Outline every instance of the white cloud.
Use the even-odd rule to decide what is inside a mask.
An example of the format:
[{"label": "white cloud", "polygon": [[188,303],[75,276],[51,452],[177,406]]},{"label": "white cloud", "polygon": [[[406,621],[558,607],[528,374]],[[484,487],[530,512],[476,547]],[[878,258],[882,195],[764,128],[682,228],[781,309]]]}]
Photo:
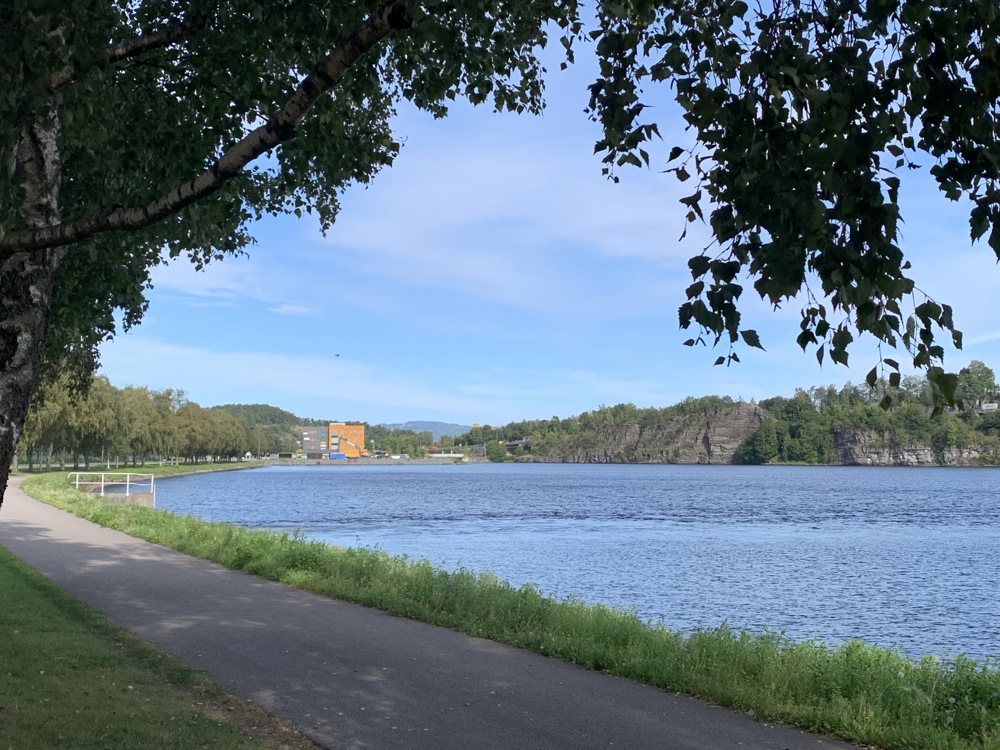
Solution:
[{"label": "white cloud", "polygon": [[[345,417],[355,415],[382,422],[384,417],[368,417],[373,413],[384,414],[386,419],[395,414],[426,414],[471,419],[499,405],[461,395],[457,388],[424,386],[407,378],[405,374],[374,367],[342,357],[294,356],[262,352],[219,352],[126,335],[102,349],[102,368],[117,386],[144,385],[154,389],[178,388],[187,392],[190,398],[204,406],[258,400],[288,409],[306,417]],[[503,404],[508,411],[513,405]]]},{"label": "white cloud", "polygon": [[[549,312],[575,310],[598,294],[620,294],[635,301],[641,288],[615,289],[591,266],[626,260],[634,262],[643,285],[702,249],[697,235],[679,245],[683,222],[676,198],[683,193],[671,177],[650,171],[630,170],[616,186],[602,176],[589,136],[568,139],[556,124],[537,120],[500,118],[483,113],[470,123],[460,122],[444,136],[419,141],[420,132],[406,147],[392,170],[380,175],[368,190],[351,192],[344,199],[344,211],[326,241],[342,250],[341,259],[352,266],[417,285],[446,289],[491,301]],[[446,120],[435,127],[446,131],[451,124]]]},{"label": "white cloud", "polygon": [[275,307],[268,308],[268,311],[279,315],[305,317],[309,317],[319,314],[319,311],[313,308],[301,305],[289,304],[283,304]]},{"label": "white cloud", "polygon": [[256,268],[245,258],[233,257],[220,262],[210,263],[200,271],[196,270],[195,266],[183,259],[174,260],[153,268],[152,275],[154,288],[173,293],[198,297],[229,300],[246,296],[254,296],[259,293]]},{"label": "white cloud", "polygon": [[974,347],[983,344],[995,341],[1000,340],[1000,330],[994,330],[994,331],[973,337],[965,339],[964,344],[965,347]]}]

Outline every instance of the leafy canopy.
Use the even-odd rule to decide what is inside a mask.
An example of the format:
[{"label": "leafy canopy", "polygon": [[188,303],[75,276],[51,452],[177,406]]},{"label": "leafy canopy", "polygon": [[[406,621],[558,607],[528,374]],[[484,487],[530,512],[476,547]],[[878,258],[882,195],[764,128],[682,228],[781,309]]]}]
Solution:
[{"label": "leafy canopy", "polygon": [[[945,354],[934,333],[942,329],[961,347],[950,308],[916,291],[899,245],[899,170],[916,169],[924,159],[948,200],[969,200],[971,240],[983,237],[1000,256],[997,101],[1000,90],[1000,16],[996,2],[938,3],[921,0],[781,0],[752,10],[745,1],[695,0],[661,3],[639,1],[602,5],[599,52],[603,52],[602,77],[592,88],[592,108],[605,127],[605,168],[649,162],[643,145],[658,132],[646,116],[642,87],[655,81],[670,81],[697,144],[694,149],[673,148],[671,170],[679,180],[695,182],[694,191],[683,200],[689,221],[707,221],[714,244],[689,262],[693,281],[680,308],[680,324],[719,340],[733,344],[761,345],[755,332],[741,328],[738,304],[746,277],[760,296],[777,307],[794,298],[805,299],[798,343],[845,365],[855,332],[868,333],[892,346],[902,343],[947,401],[954,398],[957,380],[937,366]],[[899,363],[886,358],[892,387],[899,386]]]},{"label": "leafy canopy", "polygon": [[[152,266],[184,255],[198,266],[241,252],[252,242],[249,224],[265,215],[311,212],[327,230],[337,214],[339,194],[352,184],[365,183],[394,159],[400,147],[388,123],[403,98],[442,117],[457,96],[515,111],[540,111],[542,88],[537,51],[544,45],[550,20],[564,22],[576,12],[574,2],[553,5],[539,0],[388,2],[225,0],[74,0],[59,11],[47,0],[12,0],[0,38],[0,155],[6,168],[0,171],[0,261],[14,253],[73,243],[59,271],[48,341],[49,355],[62,356],[68,347],[92,362],[97,344],[115,330],[115,310],[122,310],[125,328],[141,320]],[[13,160],[18,148],[39,126],[58,131],[58,237],[32,226],[26,175]],[[260,127],[285,139],[193,201],[182,194],[200,175],[217,173],[226,153]],[[326,85],[330,94],[318,96],[305,117],[290,123],[280,118],[296,99],[310,96]],[[340,80],[331,81],[321,65],[328,57],[348,57],[361,53]],[[173,212],[146,222],[130,220],[137,214],[152,212],[178,187],[182,195]],[[379,21],[383,39],[371,36],[372,19]]]},{"label": "leafy canopy", "polygon": [[[571,63],[583,40],[594,47],[601,71],[591,90],[590,115],[604,127],[597,148],[612,179],[625,165],[652,166],[649,145],[660,133],[647,105],[657,84],[671,86],[697,145],[671,150],[669,171],[694,188],[681,202],[688,221],[706,221],[714,241],[688,264],[693,278],[679,312],[680,325],[700,332],[687,343],[710,341],[730,347],[719,362],[735,361],[737,345],[763,346],[755,331],[741,327],[739,304],[746,283],[773,306],[804,300],[798,344],[845,365],[854,335],[867,333],[892,346],[903,345],[945,400],[953,400],[958,379],[942,370],[941,331],[961,346],[949,306],[929,299],[914,287],[899,241],[899,171],[927,166],[947,199],[970,203],[970,234],[1000,253],[997,104],[1000,87],[1000,19],[995,1],[939,3],[922,0],[781,0],[753,7],[741,0],[599,0],[583,18],[573,0],[440,0],[342,3],[331,0],[75,0],[56,15],[47,0],[13,0],[0,40],[4,68],[0,88],[0,146],[6,164],[29,127],[58,118],[61,171],[59,200],[62,226],[98,226],[122,207],[146,208],[205,171],[219,170],[220,157],[263,122],[283,139],[261,150],[269,156],[236,170],[206,194],[143,226],[97,231],[51,238],[26,225],[23,184],[15,168],[0,172],[0,255],[75,239],[60,274],[49,349],[89,352],[114,329],[113,310],[123,309],[126,328],[141,318],[150,266],[184,255],[199,265],[243,250],[251,241],[248,225],[265,214],[313,212],[326,230],[336,217],[338,193],[392,163],[400,146],[388,123],[401,99],[442,116],[457,96],[503,109],[536,112],[542,107],[542,68],[536,52],[558,34]],[[389,26],[299,121],[279,118],[294,91],[331,83],[311,71],[334,50],[350,52],[368,43],[360,31],[377,16]],[[900,385],[899,362],[885,358],[891,387]]]}]

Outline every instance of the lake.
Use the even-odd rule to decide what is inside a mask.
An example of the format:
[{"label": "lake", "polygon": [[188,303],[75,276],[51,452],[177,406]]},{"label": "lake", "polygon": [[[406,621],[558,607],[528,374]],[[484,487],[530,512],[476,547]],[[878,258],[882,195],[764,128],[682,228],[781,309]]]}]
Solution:
[{"label": "lake", "polygon": [[779,630],[798,640],[813,638],[829,643],[852,638],[898,648],[912,657],[928,654],[946,657],[964,653],[978,661],[1000,653],[1000,469],[529,464],[276,466],[252,470],[192,475],[158,481],[157,506],[174,512],[258,528],[292,531],[336,545],[369,547],[428,561],[441,568],[491,571],[514,584],[531,583],[547,594],[634,609],[643,618],[683,630],[720,625]]}]

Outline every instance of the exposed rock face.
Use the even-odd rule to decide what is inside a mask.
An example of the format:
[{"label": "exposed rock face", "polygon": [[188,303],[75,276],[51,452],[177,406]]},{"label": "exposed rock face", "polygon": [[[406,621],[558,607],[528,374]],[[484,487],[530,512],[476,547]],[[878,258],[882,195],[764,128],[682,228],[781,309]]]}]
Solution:
[{"label": "exposed rock face", "polygon": [[998,460],[994,453],[974,445],[964,446],[948,446],[938,451],[931,445],[901,445],[896,443],[892,436],[869,431],[863,432],[840,430],[835,434],[835,446],[843,465],[894,466],[938,466],[943,465],[956,466],[995,465]]},{"label": "exposed rock face", "polygon": [[544,456],[535,455],[533,459],[544,461],[582,463],[626,463],[730,464],[734,462],[735,453],[740,444],[758,429],[764,418],[762,410],[754,404],[737,403],[705,408],[695,413],[674,417],[653,425],[646,425],[632,421],[616,425],[610,425],[578,436],[558,446]]},{"label": "exposed rock face", "polygon": [[[732,464],[739,446],[757,431],[765,418],[764,412],[755,404],[732,403],[703,407],[691,413],[644,422],[642,418],[613,424],[598,425],[560,443],[544,454],[535,453],[525,460],[550,462],[595,463]],[[938,447],[932,444],[899,444],[894,434],[840,428],[835,431],[833,462],[845,465],[890,466],[971,466],[1000,464],[1000,457],[993,448],[974,444]]]}]

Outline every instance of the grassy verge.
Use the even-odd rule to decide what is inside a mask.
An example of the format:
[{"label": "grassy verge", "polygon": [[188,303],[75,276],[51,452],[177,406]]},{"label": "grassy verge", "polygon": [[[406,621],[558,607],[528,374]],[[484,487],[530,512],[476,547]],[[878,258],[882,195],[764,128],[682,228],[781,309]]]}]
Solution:
[{"label": "grassy verge", "polygon": [[0,701],[0,748],[65,748],[103,750],[151,748],[185,750],[193,748],[249,749],[315,748],[314,744],[283,727],[279,722],[209,683],[204,677],[128,634],[95,610],[70,597],[0,547]]},{"label": "grassy verge", "polygon": [[521,647],[672,691],[694,695],[747,712],[756,718],[789,723],[852,741],[888,748],[1000,750],[1000,672],[962,657],[946,662],[930,657],[915,662],[892,650],[852,642],[833,648],[817,642],[796,643],[776,633],[753,634],[722,627],[685,636],[661,626],[644,623],[633,613],[545,597],[532,587],[515,588],[494,576],[437,570],[425,562],[412,562],[371,550],[333,547],[296,537],[244,529],[88,497],[68,488],[63,474],[32,478],[25,487],[32,495],[95,522],[236,569],[320,593]]}]

